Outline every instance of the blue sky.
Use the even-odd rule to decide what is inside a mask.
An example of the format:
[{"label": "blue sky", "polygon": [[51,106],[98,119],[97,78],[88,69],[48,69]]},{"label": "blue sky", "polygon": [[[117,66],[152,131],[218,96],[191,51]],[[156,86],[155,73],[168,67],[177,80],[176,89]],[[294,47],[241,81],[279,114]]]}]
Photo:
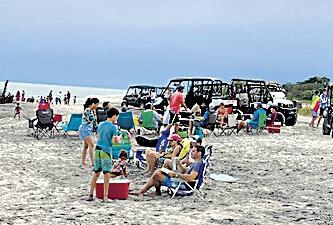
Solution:
[{"label": "blue sky", "polygon": [[215,76],[227,81],[234,77],[244,77],[259,78],[283,82],[303,80],[313,75],[323,75],[332,78],[333,66],[333,5],[333,1],[279,0],[226,1],[222,0],[190,1],[171,0],[167,1],[123,1],[99,0],[94,1],[44,0],[0,0],[0,80],[10,79],[15,81],[115,88],[125,88],[130,84],[148,84],[165,85],[171,77],[182,76]]}]

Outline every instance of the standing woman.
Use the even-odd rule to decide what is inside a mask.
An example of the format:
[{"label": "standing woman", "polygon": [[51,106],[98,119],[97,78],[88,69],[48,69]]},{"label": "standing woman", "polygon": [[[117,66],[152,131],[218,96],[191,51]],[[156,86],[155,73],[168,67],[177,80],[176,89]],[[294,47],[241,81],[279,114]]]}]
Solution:
[{"label": "standing woman", "polygon": [[97,125],[96,110],[100,101],[96,98],[88,98],[85,103],[84,106],[84,111],[82,119],[82,123],[79,129],[79,134],[80,138],[83,142],[82,161],[82,165],[85,166],[86,164],[85,160],[86,158],[87,151],[89,148],[89,155],[91,164],[93,167],[94,158],[93,160],[94,146],[94,142],[92,138],[92,132],[94,127],[97,127]]}]

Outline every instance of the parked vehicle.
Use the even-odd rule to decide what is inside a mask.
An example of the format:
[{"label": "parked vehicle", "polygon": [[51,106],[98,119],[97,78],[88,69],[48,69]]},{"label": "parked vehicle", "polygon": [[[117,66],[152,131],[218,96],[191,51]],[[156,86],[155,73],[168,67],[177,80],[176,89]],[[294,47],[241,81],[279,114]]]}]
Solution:
[{"label": "parked vehicle", "polygon": [[278,107],[278,111],[284,115],[284,121],[285,125],[290,126],[296,125],[297,117],[297,110],[296,103],[291,101],[286,98],[286,92],[280,85],[275,82],[268,82],[263,80],[241,79],[232,79],[231,86],[231,95],[238,101],[237,105],[240,110],[245,114],[253,114],[253,113],[258,102],[262,103],[264,108],[268,110],[271,105],[274,105]]},{"label": "parked vehicle", "polygon": [[330,135],[332,132],[332,139],[333,137],[332,127],[333,125],[333,83],[332,83],[327,86],[328,99],[328,106],[324,112],[323,115],[324,119],[323,126],[323,134],[326,135]]},{"label": "parked vehicle", "polygon": [[145,104],[152,101],[151,100],[152,93],[155,93],[157,98],[159,96],[164,89],[164,87],[158,87],[146,85],[136,85],[134,86],[130,86],[127,91],[126,94],[123,99],[121,106],[127,106],[125,107],[132,106],[137,107],[144,108]]},{"label": "parked vehicle", "polygon": [[188,108],[192,108],[196,103],[199,105],[204,107],[209,105],[213,99],[221,99],[224,95],[227,99],[229,96],[229,84],[223,82],[221,79],[209,77],[182,77],[178,78],[170,79],[169,83],[162,93],[160,97],[156,99],[154,105],[156,109],[164,111],[165,108],[168,104],[168,100],[171,94],[176,91],[177,87],[181,85],[184,87],[185,103]]}]

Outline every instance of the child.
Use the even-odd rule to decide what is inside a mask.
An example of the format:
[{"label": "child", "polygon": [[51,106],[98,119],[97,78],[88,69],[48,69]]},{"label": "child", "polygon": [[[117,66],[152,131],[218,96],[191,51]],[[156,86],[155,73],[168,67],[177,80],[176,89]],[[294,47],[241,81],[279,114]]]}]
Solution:
[{"label": "child", "polygon": [[109,202],[108,195],[110,174],[112,166],[112,160],[111,156],[112,152],[112,139],[118,140],[120,138],[116,135],[118,134],[117,128],[114,124],[117,120],[119,112],[116,108],[112,108],[107,111],[107,120],[100,123],[98,127],[99,138],[97,142],[95,150],[94,169],[94,174],[92,178],[89,197],[88,201],[93,201],[93,193],[96,186],[96,182],[101,172],[103,171],[104,177],[104,193],[103,202]]},{"label": "child", "polygon": [[76,103],[76,96],[74,96],[73,100],[74,106]]},{"label": "child", "polygon": [[15,113],[14,118],[15,119],[17,115],[20,120],[20,114],[22,109],[21,108],[19,103],[18,102],[14,110]]},{"label": "child", "polygon": [[114,163],[113,168],[111,174],[112,177],[121,176],[127,177],[127,170],[126,172],[127,164],[127,152],[125,150],[121,150],[119,156],[118,160]]}]

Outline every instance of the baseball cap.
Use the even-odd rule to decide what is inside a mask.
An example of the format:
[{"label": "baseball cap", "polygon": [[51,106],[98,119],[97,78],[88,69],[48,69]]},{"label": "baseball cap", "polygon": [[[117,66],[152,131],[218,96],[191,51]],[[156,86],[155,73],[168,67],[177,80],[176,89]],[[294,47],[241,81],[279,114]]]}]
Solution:
[{"label": "baseball cap", "polygon": [[169,138],[168,136],[168,140],[173,141],[181,141],[182,140],[180,136],[177,134],[172,134]]}]

